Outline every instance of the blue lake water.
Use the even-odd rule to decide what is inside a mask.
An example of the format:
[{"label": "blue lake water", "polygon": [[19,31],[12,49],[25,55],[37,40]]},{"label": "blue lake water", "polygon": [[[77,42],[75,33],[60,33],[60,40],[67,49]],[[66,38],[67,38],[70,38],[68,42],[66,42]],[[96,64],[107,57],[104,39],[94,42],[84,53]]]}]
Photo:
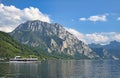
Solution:
[{"label": "blue lake water", "polygon": [[47,61],[42,61],[38,63],[2,63],[1,61],[0,66],[0,78],[120,78],[120,61],[110,60],[51,60]]}]

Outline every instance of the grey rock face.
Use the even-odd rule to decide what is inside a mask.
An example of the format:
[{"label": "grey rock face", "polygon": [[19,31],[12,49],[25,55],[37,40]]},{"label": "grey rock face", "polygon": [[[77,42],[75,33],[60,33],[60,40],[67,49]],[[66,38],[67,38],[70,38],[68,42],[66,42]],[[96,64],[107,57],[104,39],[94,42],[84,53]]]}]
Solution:
[{"label": "grey rock face", "polygon": [[89,46],[95,53],[96,51],[96,55],[97,53],[101,58],[108,59],[113,59],[117,60],[115,59],[120,59],[120,47],[119,49],[120,45],[120,42],[115,41],[111,41],[110,43],[106,45],[94,44],[89,44]]},{"label": "grey rock face", "polygon": [[26,44],[30,45],[34,47],[38,47],[43,49],[50,53],[63,53],[69,55],[75,56],[76,55],[82,55],[86,56],[90,58],[94,58],[98,57],[86,44],[79,40],[73,35],[66,30],[59,24],[55,23],[56,24],[51,24],[46,22],[38,21],[40,20],[36,20],[34,21],[28,21],[24,23],[19,25],[11,34],[15,39],[24,44]]}]

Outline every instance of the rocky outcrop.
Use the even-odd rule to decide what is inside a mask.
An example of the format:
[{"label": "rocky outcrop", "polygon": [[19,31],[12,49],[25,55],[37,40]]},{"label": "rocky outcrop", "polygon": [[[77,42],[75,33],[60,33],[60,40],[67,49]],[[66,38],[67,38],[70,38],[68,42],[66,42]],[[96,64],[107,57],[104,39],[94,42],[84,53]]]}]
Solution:
[{"label": "rocky outcrop", "polygon": [[62,25],[55,23],[56,24],[51,24],[46,22],[38,21],[40,20],[36,20],[34,21],[28,21],[24,23],[19,25],[11,34],[15,39],[24,44],[30,45],[34,47],[38,47],[43,49],[50,53],[54,53],[65,54],[75,56],[81,55],[85,56],[89,58],[94,58],[98,57],[86,44],[79,40],[73,35],[70,33],[65,29],[64,29]]}]

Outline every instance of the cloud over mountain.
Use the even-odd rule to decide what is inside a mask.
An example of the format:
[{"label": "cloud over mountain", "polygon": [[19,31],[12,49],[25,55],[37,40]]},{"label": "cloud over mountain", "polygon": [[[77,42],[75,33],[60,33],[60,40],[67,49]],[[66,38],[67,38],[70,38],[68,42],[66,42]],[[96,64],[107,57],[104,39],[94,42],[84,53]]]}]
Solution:
[{"label": "cloud over mountain", "polygon": [[17,25],[24,22],[28,20],[39,20],[50,23],[50,19],[48,15],[44,14],[37,8],[31,7],[22,9],[16,8],[16,7],[12,5],[8,6],[3,5],[5,4],[0,4],[0,20],[1,18],[0,23],[0,29],[1,31],[10,32],[15,28],[16,28]]},{"label": "cloud over mountain", "polygon": [[116,41],[120,41],[120,33],[112,32],[105,32],[99,33],[85,34],[81,33],[74,29],[70,28],[66,28],[66,30],[70,32],[71,34],[75,35],[78,39],[83,41],[89,44],[92,43],[103,44],[107,44],[111,41],[116,40]]},{"label": "cloud over mountain", "polygon": [[86,42],[84,39],[84,34],[83,34],[79,32],[74,29],[70,28],[67,28],[65,27],[66,30],[78,38],[78,39],[83,41]]}]

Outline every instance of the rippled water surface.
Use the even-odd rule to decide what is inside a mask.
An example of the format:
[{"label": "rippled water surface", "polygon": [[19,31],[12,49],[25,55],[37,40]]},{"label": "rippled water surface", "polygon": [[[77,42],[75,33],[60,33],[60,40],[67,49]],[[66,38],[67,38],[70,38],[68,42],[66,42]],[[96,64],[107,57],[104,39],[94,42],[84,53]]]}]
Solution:
[{"label": "rippled water surface", "polygon": [[43,61],[36,63],[4,63],[0,62],[0,78],[120,78],[120,61],[108,60],[50,60],[48,61]]}]

